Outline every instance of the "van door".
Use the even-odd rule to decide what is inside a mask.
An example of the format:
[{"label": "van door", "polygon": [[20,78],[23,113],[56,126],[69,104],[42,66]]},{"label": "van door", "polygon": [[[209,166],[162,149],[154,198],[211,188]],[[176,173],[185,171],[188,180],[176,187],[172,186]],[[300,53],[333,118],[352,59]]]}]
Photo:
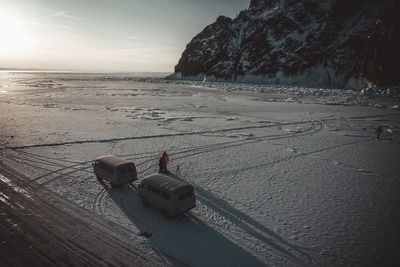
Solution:
[{"label": "van door", "polygon": [[184,212],[185,211],[193,207],[194,205],[194,191],[192,190],[188,190],[190,191],[187,191],[177,194],[176,199],[177,197],[176,206],[176,213]]}]

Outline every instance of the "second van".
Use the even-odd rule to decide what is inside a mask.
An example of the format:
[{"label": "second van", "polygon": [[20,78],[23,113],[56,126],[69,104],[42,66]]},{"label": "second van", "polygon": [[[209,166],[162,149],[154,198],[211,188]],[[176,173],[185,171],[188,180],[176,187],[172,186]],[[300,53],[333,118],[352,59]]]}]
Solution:
[{"label": "second van", "polygon": [[152,206],[161,210],[166,217],[171,217],[181,213],[183,213],[195,207],[195,195],[193,186],[185,182],[179,181],[163,174],[154,174],[144,178],[141,182],[139,188],[139,195],[142,199],[143,206]]}]

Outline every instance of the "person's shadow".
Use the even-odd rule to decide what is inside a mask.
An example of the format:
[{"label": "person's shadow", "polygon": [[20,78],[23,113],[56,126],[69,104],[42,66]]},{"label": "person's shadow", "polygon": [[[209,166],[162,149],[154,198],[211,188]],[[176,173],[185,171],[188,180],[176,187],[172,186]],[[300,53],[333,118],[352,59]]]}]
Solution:
[{"label": "person's shadow", "polygon": [[[259,266],[266,265],[250,253],[230,240],[221,233],[208,226],[201,218],[190,212],[180,215],[172,219],[165,219],[157,209],[143,207],[141,200],[138,194],[138,189],[127,187],[123,189],[111,189],[107,184],[101,183],[112,199],[142,234],[147,237],[149,242],[153,248],[171,260],[174,265],[207,266]],[[313,264],[312,259],[298,248],[290,244],[268,229],[248,216],[232,207],[225,201],[199,187],[195,187],[196,198],[210,209],[229,220],[246,232],[267,246],[278,254],[289,264],[302,265],[308,265]],[[183,181],[180,177],[170,174],[168,175],[174,178]],[[258,254],[255,250],[252,254]]]}]

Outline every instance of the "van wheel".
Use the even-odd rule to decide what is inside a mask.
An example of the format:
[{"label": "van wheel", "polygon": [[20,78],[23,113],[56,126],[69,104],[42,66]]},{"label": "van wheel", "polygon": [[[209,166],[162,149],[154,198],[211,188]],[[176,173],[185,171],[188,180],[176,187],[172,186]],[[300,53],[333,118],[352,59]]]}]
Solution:
[{"label": "van wheel", "polygon": [[150,207],[150,203],[143,197],[142,198],[142,203],[144,207]]}]

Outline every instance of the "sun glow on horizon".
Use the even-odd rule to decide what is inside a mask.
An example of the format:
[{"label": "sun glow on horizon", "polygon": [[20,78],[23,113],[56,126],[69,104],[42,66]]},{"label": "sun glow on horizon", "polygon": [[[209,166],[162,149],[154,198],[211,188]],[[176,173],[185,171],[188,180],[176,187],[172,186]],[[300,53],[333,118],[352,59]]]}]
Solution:
[{"label": "sun glow on horizon", "polygon": [[14,56],[22,54],[28,50],[31,46],[32,42],[31,37],[24,24],[24,21],[13,15],[4,11],[0,11],[0,54],[6,56]]},{"label": "sun glow on horizon", "polygon": [[[238,6],[242,7],[247,0],[216,0],[192,1],[170,0],[168,5],[161,1],[150,1],[142,0],[128,1],[124,0],[102,1],[79,1],[61,0],[55,1],[33,0],[2,0],[0,8],[0,69],[34,69],[100,71],[142,71],[171,72],[178,61],[188,41],[204,27],[215,20],[222,11],[225,15],[232,16]],[[236,2],[236,7],[226,8],[228,3]]]}]

